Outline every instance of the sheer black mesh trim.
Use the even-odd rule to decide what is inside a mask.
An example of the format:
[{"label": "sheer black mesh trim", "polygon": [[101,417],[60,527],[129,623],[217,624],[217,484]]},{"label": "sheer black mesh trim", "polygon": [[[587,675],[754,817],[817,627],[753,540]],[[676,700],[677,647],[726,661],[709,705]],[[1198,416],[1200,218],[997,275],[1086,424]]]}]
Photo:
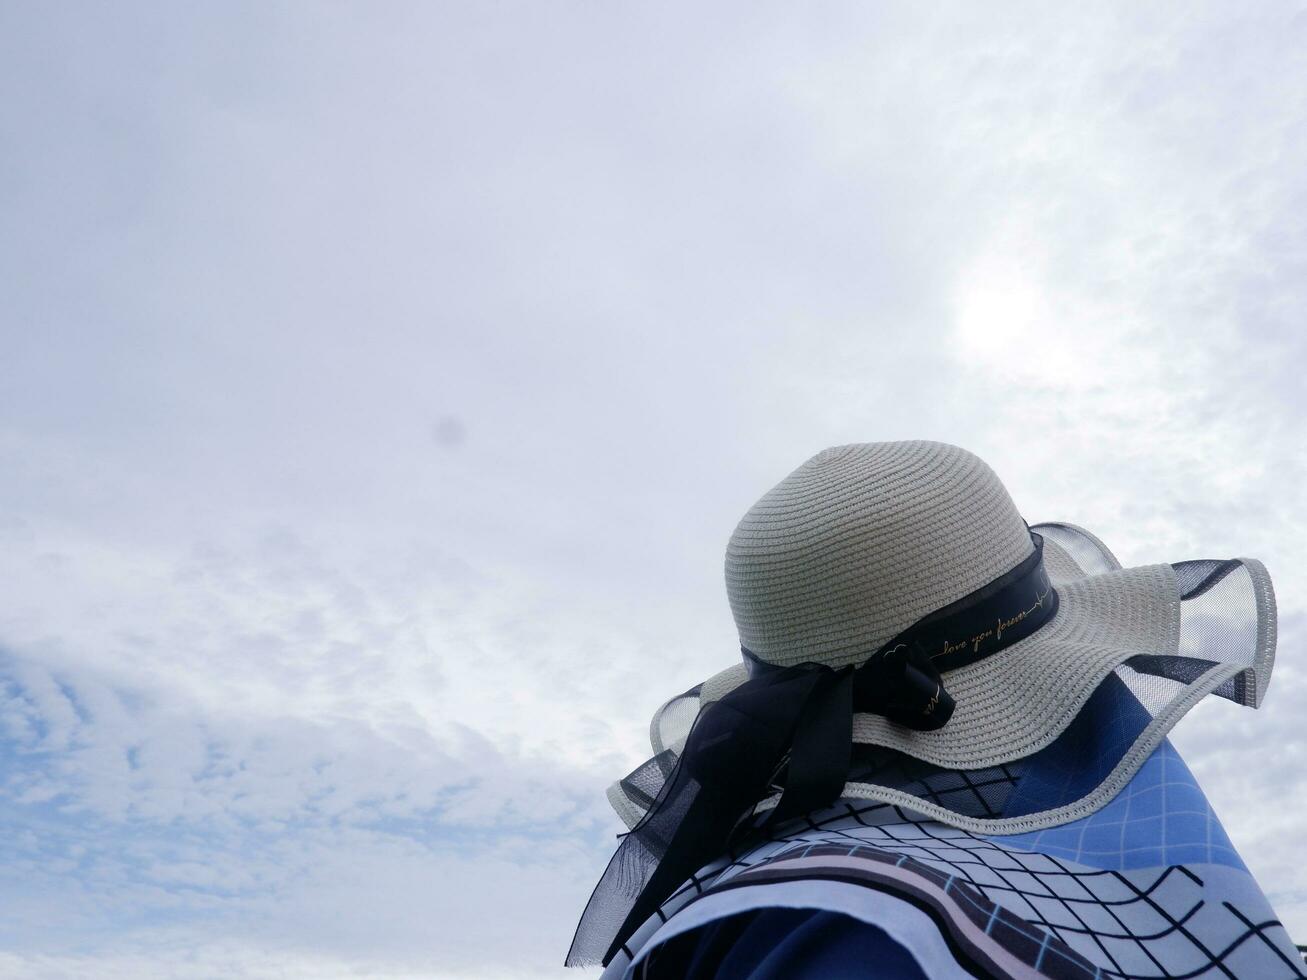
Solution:
[{"label": "sheer black mesh trim", "polygon": [[[1126,665],[1138,673],[1164,678],[1187,685],[1195,682],[1213,668],[1219,666],[1217,662],[1203,659],[1174,656],[1140,655],[1126,660]],[[1243,672],[1225,681],[1210,693],[1241,704],[1251,704],[1250,689],[1247,672]]]},{"label": "sheer black mesh trim", "polygon": [[679,744],[691,727],[700,707],[700,694],[704,684],[700,683],[665,703],[655,712],[650,727],[650,740],[655,752],[659,753]]},{"label": "sheer black mesh trim", "polygon": [[1063,522],[1047,522],[1031,525],[1031,529],[1060,546],[1086,575],[1096,575],[1122,568],[1117,559],[1098,538],[1083,528]]},{"label": "sheer black mesh trim", "polygon": [[635,803],[642,809],[647,809],[657,796],[665,780],[669,777],[677,762],[677,755],[671,750],[665,750],[646,762],[620,781],[621,787],[631,801]]},{"label": "sheer black mesh trim", "polygon": [[1129,659],[1126,664],[1133,669],[1141,673],[1162,677],[1188,684],[1196,680],[1218,664],[1214,661],[1188,657],[1153,655],[1139,655]]},{"label": "sheer black mesh trim", "polygon": [[1208,559],[1187,561],[1173,564],[1180,587],[1182,600],[1189,600],[1199,597],[1214,587],[1231,572],[1243,567],[1243,563],[1236,559],[1219,560]]},{"label": "sheer black mesh trim", "polygon": [[663,780],[657,760],[651,760],[630,776],[641,792],[647,792],[655,772],[659,774],[657,797],[638,824],[623,839],[596,886],[583,913],[566,960],[567,967],[599,964],[608,953],[609,945],[657,871],[673,837],[701,792],[701,785],[680,766]]}]

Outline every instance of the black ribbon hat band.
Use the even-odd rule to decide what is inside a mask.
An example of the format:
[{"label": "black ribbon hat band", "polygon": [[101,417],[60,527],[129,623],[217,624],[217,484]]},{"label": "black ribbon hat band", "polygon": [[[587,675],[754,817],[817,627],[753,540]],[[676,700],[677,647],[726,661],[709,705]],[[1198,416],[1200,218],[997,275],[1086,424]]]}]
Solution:
[{"label": "black ribbon hat band", "polygon": [[767,663],[742,646],[749,679],[700,711],[678,761],[649,810],[622,842],[586,906],[568,957],[568,965],[592,964],[601,952],[605,966],[631,935],[681,883],[755,825],[756,806],[775,786],[781,790],[779,802],[758,826],[764,827],[833,803],[843,790],[851,758],[853,712],[875,713],[913,730],[935,730],[946,724],[955,708],[940,673],[986,658],[1033,633],[1057,612],[1058,598],[1043,566],[1041,536],[1031,531],[1034,551],[1017,566],[974,592],[924,617],[883,645],[861,664],[834,668],[813,661],[783,668]]}]

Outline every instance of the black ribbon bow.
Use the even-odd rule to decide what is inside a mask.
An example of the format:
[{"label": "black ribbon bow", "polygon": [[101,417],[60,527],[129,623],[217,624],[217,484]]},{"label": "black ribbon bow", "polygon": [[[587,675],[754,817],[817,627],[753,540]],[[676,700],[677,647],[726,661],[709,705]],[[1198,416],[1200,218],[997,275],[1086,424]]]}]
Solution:
[{"label": "black ribbon bow", "polygon": [[[914,730],[935,730],[947,723],[955,707],[939,673],[985,657],[1033,632],[1056,612],[1057,598],[1042,567],[1042,538],[1032,532],[1035,551],[1016,568],[962,599],[927,616],[883,646],[860,665],[836,668],[812,662],[782,668],[766,663],[742,646],[750,679],[701,710],[687,738],[683,753],[646,814],[623,840],[584,911],[566,962],[570,966],[609,961],[635,931],[679,885],[745,834],[831,804],[841,795],[851,761],[853,712],[871,712]],[[782,789],[778,803],[760,823],[754,820],[758,803],[769,796],[773,787]]]}]

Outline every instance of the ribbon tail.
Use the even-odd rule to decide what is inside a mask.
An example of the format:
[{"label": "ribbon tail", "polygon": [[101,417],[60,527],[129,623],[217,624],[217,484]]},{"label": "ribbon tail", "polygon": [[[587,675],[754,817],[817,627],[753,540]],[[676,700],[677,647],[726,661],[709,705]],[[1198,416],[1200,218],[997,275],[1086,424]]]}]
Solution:
[{"label": "ribbon tail", "polygon": [[838,799],[844,787],[851,760],[852,738],[853,669],[847,669],[826,674],[805,701],[798,717],[783,794],[766,822],[771,825],[828,805]]},{"label": "ribbon tail", "polygon": [[928,657],[918,647],[904,663],[902,678],[897,690],[896,704],[885,714],[892,720],[917,730],[926,731],[938,729],[950,719],[955,707],[955,701],[945,688],[940,674]]},{"label": "ribbon tail", "polygon": [[623,840],[596,887],[584,911],[565,964],[570,965],[608,964],[639,926],[692,874],[722,853],[741,818],[762,797],[789,744],[798,717],[819,677],[808,671],[794,671],[748,682],[702,711],[690,733],[683,754],[645,816]]}]

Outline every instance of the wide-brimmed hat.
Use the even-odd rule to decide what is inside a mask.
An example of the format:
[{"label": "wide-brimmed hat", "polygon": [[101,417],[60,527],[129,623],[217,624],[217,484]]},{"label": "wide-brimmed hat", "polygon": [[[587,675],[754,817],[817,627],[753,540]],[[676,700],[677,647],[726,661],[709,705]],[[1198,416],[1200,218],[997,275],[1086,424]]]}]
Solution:
[{"label": "wide-brimmed hat", "polygon": [[[1188,709],[1209,692],[1256,708],[1269,682],[1275,647],[1275,604],[1269,575],[1256,559],[1199,560],[1124,568],[1094,534],[1068,523],[1027,524],[993,470],[968,451],[934,441],[839,445],[812,456],[750,507],[729,540],[725,566],[727,592],[741,641],[741,659],[663,705],[649,729],[654,757],[609,789],[609,799],[631,831],[586,910],[570,961],[580,963],[603,934],[621,935],[673,877],[678,885],[703,855],[763,822],[786,819],[839,797],[881,799],[968,830],[1016,834],[1082,817],[1109,802]],[[1027,762],[1039,754],[1039,773],[1063,772],[1065,779],[1022,780]]]}]

